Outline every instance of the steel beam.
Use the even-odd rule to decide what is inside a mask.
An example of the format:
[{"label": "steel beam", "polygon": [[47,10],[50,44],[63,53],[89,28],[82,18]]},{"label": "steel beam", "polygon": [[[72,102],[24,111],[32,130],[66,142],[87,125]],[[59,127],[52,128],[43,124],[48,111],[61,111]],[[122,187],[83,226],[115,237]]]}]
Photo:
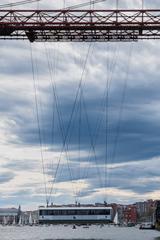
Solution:
[{"label": "steel beam", "polygon": [[100,42],[119,41],[123,42],[130,41],[137,41],[141,39],[160,39],[160,9],[147,9],[145,10],[8,10],[0,10],[0,39],[29,39],[30,42],[39,41],[45,41],[64,42],[68,41],[81,42],[89,42],[93,41]]}]

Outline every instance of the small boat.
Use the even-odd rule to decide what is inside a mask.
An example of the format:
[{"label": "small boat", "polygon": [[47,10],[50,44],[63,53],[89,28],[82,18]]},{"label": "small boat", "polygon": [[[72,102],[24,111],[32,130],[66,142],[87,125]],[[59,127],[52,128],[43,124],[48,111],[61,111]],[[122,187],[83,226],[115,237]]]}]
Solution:
[{"label": "small boat", "polygon": [[16,221],[15,216],[14,216],[12,224],[14,227],[16,225]]},{"label": "small boat", "polygon": [[135,223],[131,222],[129,222],[128,224],[127,222],[127,227],[135,227]]},{"label": "small boat", "polygon": [[5,226],[9,223],[8,222],[6,216],[4,216],[3,219],[2,225]]},{"label": "small boat", "polygon": [[118,226],[119,225],[118,212],[116,212],[113,222],[115,226]]},{"label": "small boat", "polygon": [[83,228],[89,228],[89,226],[88,225],[84,225]]},{"label": "small boat", "polygon": [[17,226],[22,226],[23,225],[22,222],[22,218],[20,214],[19,220]]},{"label": "small boat", "polygon": [[155,227],[153,223],[149,222],[144,222],[146,223],[142,223],[139,228],[139,229],[144,230],[142,229],[147,230],[145,229],[150,230],[155,229]]},{"label": "small boat", "polygon": [[29,219],[29,226],[33,226],[33,222],[31,213],[30,212]]}]

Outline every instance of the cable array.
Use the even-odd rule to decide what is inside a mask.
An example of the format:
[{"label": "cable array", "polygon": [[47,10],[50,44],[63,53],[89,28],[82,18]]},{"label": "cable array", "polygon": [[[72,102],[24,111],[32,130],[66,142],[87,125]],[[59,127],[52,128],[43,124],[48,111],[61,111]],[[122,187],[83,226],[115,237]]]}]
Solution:
[{"label": "cable array", "polygon": [[42,1],[40,0],[22,0],[24,1],[19,1],[12,3],[0,4],[0,8],[8,8],[20,6],[33,3]]}]

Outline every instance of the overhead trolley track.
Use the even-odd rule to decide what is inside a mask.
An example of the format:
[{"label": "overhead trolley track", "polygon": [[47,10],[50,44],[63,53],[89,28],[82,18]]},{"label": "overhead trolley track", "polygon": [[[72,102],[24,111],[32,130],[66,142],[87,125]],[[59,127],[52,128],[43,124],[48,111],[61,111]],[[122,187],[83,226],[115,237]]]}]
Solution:
[{"label": "overhead trolley track", "polygon": [[66,42],[70,41],[77,42],[110,42],[114,41],[118,42],[135,41],[142,39],[160,39],[160,9],[134,10],[73,10],[66,9],[62,10],[0,10],[0,39],[29,39],[30,42],[39,42],[43,41],[54,42]]}]

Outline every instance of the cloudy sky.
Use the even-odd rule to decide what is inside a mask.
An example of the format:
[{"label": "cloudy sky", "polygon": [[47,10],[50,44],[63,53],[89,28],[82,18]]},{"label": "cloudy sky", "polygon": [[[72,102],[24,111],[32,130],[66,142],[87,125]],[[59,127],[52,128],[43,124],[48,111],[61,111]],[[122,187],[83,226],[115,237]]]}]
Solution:
[{"label": "cloudy sky", "polygon": [[[46,203],[46,199],[55,203],[72,203],[76,201],[83,203],[101,202],[105,201],[110,202],[128,203],[150,199],[160,199],[160,175],[159,171],[160,155],[160,96],[159,91],[160,87],[159,58],[160,47],[159,42],[155,41],[141,41],[134,43],[30,43],[26,41],[1,41],[0,70],[0,194],[0,206],[16,206],[21,204],[23,209],[35,208]],[[57,1],[43,1],[22,8],[60,8],[72,5],[84,2],[75,0]],[[119,1],[120,7],[133,8],[140,8],[142,1],[132,1],[123,0]],[[158,1],[144,0],[144,7],[151,8],[159,8]],[[115,1],[109,0],[105,3],[98,4],[96,8],[108,8],[115,7]],[[15,2],[4,0],[3,3]]]}]

